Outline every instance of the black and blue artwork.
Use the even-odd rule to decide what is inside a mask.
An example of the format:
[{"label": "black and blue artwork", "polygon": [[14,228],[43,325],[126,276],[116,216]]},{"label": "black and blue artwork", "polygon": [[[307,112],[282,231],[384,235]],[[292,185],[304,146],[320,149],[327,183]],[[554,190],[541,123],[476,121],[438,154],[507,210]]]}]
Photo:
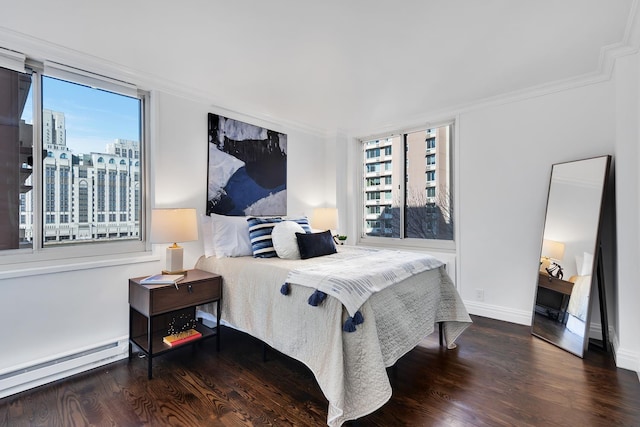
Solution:
[{"label": "black and blue artwork", "polygon": [[208,113],[208,168],[207,215],[211,213],[235,216],[255,216],[286,215],[286,181],[287,135],[261,127],[218,115]]}]

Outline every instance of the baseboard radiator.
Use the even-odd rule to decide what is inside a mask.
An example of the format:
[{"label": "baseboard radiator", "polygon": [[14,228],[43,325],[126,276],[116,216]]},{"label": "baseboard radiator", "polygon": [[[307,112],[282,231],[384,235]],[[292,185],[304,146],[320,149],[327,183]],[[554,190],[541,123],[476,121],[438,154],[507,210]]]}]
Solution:
[{"label": "baseboard radiator", "polygon": [[12,367],[4,371],[0,371],[0,399],[41,385],[43,385],[79,373],[128,357],[128,337],[123,337],[113,341],[99,343],[89,347],[76,350],[72,352],[56,355],[50,358],[33,361],[17,367]]}]

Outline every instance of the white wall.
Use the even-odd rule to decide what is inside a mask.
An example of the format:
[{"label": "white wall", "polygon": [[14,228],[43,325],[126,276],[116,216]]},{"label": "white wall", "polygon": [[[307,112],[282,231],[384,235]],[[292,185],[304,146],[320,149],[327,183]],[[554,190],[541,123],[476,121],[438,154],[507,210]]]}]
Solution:
[{"label": "white wall", "polygon": [[619,314],[616,325],[619,344],[617,355],[618,365],[633,369],[640,374],[640,334],[637,329],[640,324],[640,253],[640,175],[638,171],[640,163],[640,153],[638,149],[640,134],[640,56],[638,54],[618,59],[615,66],[616,98],[616,194],[617,216],[617,302]]},{"label": "white wall", "polygon": [[[479,109],[460,115],[458,148],[460,181],[458,189],[461,202],[458,223],[460,230],[459,254],[460,272],[459,280],[462,297],[477,313],[530,325],[538,268],[551,166],[556,163],[615,153],[614,87],[611,81],[563,91],[497,106]],[[484,289],[484,301],[476,301],[475,289]]]}]

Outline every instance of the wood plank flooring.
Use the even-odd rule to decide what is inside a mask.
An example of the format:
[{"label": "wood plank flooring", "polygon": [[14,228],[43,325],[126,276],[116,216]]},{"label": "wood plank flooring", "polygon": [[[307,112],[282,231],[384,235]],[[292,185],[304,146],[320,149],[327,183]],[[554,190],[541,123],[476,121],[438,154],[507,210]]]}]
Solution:
[{"label": "wood plank flooring", "polygon": [[[616,369],[611,357],[593,348],[581,359],[532,336],[528,327],[474,316],[474,323],[458,340],[458,348],[450,351],[438,346],[437,332],[426,339],[388,371],[394,389],[392,398],[384,407],[357,421],[359,426],[640,426],[640,383],[635,372]],[[190,346],[154,359],[154,380],[146,380],[146,359],[125,360],[0,400],[0,426],[325,426],[327,403],[310,371],[300,363],[274,351],[269,352],[267,361],[263,362],[260,342],[244,334],[223,328],[221,352],[215,352],[215,340],[208,340],[193,353]]]}]

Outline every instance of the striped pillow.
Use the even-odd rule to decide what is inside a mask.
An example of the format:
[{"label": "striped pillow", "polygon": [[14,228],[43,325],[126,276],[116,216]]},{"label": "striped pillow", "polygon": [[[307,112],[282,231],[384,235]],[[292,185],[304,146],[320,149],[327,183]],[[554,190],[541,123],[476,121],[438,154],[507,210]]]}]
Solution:
[{"label": "striped pillow", "polygon": [[286,217],[282,219],[285,220],[292,221],[298,223],[302,227],[305,232],[306,233],[310,233],[313,231],[312,230],[309,223],[308,217],[305,216],[301,217]]},{"label": "striped pillow", "polygon": [[278,257],[273,245],[271,233],[277,223],[282,222],[282,218],[264,218],[248,217],[247,220],[249,227],[249,236],[254,257],[265,258]]}]

